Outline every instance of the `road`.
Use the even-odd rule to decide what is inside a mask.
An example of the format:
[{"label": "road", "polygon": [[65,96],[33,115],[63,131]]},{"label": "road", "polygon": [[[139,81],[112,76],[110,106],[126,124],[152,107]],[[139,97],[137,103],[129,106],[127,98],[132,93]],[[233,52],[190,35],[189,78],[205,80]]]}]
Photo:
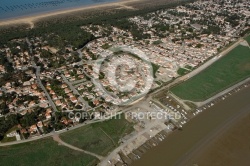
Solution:
[{"label": "road", "polygon": [[[174,85],[183,81],[190,78],[199,73],[215,62],[217,60],[223,56],[224,55],[225,55],[238,45],[241,41],[242,43],[242,39],[241,39],[234,44],[224,51],[219,54],[221,55],[219,58],[213,59],[210,60],[198,68],[192,71],[192,72],[185,76],[180,77],[175,80],[171,83],[165,86],[150,94],[147,98],[143,99],[143,101],[149,101],[152,97],[154,95],[166,89],[168,89]],[[36,137],[31,138],[26,140],[17,141],[8,143],[0,143],[0,146],[8,146],[32,141],[37,140],[44,138],[53,136],[56,133],[54,132],[48,134]],[[106,119],[95,121],[90,121],[83,124],[72,127],[72,128],[69,129],[72,130],[94,123],[96,123],[101,122],[107,120],[107,117]],[[143,105],[143,103],[144,102],[140,101],[131,106],[123,107],[123,111],[119,113],[121,113],[131,109],[139,105]],[[42,89],[46,91],[46,90],[42,84],[40,78],[40,67],[37,67],[36,75],[37,75],[39,85],[43,88]],[[67,130],[65,130],[57,132],[57,134],[67,132]],[[45,93],[47,97],[51,99],[47,92]],[[53,102],[51,103],[52,107],[53,105],[55,106]],[[109,118],[116,116],[114,115]]]},{"label": "road", "polygon": [[[216,58],[214,58],[210,60],[198,68],[187,75],[186,75],[175,80],[175,81],[168,85],[160,89],[153,93],[154,94],[155,94],[161,91],[167,89],[165,88],[169,88],[174,85],[180,82],[185,81],[190,78],[194,76],[202,71],[208,67],[216,61],[225,55],[237,46],[242,42],[241,38],[239,41],[234,44],[224,51],[220,53],[220,57]],[[131,138],[131,139],[114,150],[112,153],[99,163],[100,166],[106,166],[109,160],[115,156],[118,152],[130,143],[134,138]],[[145,108],[145,104],[148,104],[149,100],[153,99],[152,98],[152,93],[151,96],[147,97],[147,99],[143,99],[143,101],[139,101],[139,102],[134,104],[133,106],[128,108],[129,109],[131,109],[136,106],[140,107],[140,106],[146,109],[148,108]],[[145,132],[150,128],[148,128],[143,132]],[[135,136],[137,136],[141,133],[139,133]],[[179,164],[182,165],[184,164]],[[152,123],[151,125],[153,125]]]},{"label": "road", "polygon": [[[0,147],[3,146],[8,146],[24,143],[30,142],[41,139],[47,138],[52,136],[56,134],[60,134],[64,133],[68,131],[67,129],[63,129],[65,130],[55,131],[51,132],[51,133],[35,137],[34,137],[24,140],[17,141],[4,143],[0,143]],[[96,123],[107,121],[107,120],[112,118],[113,117],[117,115],[110,115],[112,116],[107,116],[107,117],[102,119],[93,121],[93,120],[85,122],[85,123],[69,128],[69,130],[72,130],[83,127],[84,126]],[[120,114],[123,112],[118,113]]]},{"label": "road", "polygon": [[78,98],[80,101],[80,102],[84,104],[85,109],[88,109],[89,107],[88,103],[86,102],[75,88],[72,84],[72,83],[69,82],[66,77],[62,74],[61,73],[61,77],[62,77],[64,82],[68,85],[73,92],[75,94],[79,96]]},{"label": "road", "polygon": [[[127,140],[125,141],[123,141],[123,143],[113,151],[98,164],[98,166],[107,166],[109,160],[110,162],[118,153],[120,151],[130,144],[132,143],[135,146],[134,149],[136,149],[139,147],[136,147],[137,145],[134,144],[133,141],[140,136],[141,136],[146,133],[150,133],[152,128],[157,126],[161,126],[163,130],[167,128],[165,124],[164,123],[165,120],[154,120],[156,121],[148,122],[146,123],[145,128],[139,131],[134,135]],[[130,111],[134,109],[136,110],[139,108],[145,112],[152,112],[151,110],[153,109],[150,105],[148,100],[143,99],[141,102],[139,102],[128,108],[123,110],[123,112],[125,112]]]},{"label": "road", "polygon": [[50,105],[54,111],[55,112],[59,111],[58,110],[56,106],[51,98],[49,94],[43,85],[40,78],[40,67],[38,66],[39,67],[32,66],[36,68],[36,73],[37,81],[40,87],[41,87],[45,94],[48,100]]},{"label": "road", "polygon": [[[106,166],[108,165],[108,161],[115,157],[118,153],[120,151],[130,144],[133,144],[133,141],[140,136],[142,136],[145,132],[149,133],[152,128],[157,126],[160,125],[164,125],[164,124],[159,122],[155,122],[150,124],[146,128],[140,131],[127,140],[122,144],[114,150],[106,157],[97,165],[100,166]],[[139,147],[134,147],[135,149]]]},{"label": "road", "polygon": [[228,53],[240,44],[243,40],[241,37],[238,41],[231,46],[225,50],[223,51],[219,54],[221,56],[216,56],[216,57],[209,60],[205,63],[203,64],[199,67],[188,74],[178,78],[174,80],[174,81],[167,85],[163,87],[152,93],[153,95],[158,93],[162,91],[170,88],[175,85],[185,81],[189,79],[198,74],[211,65],[215,62],[217,61]]},{"label": "road", "polygon": [[[204,64],[200,67],[195,70],[187,75],[184,76],[179,78],[181,83],[181,80],[186,81],[186,80],[191,78],[205,69],[221,58],[226,55],[232,50],[244,41],[243,39],[239,39],[238,41],[228,48],[220,53],[219,55],[221,56],[217,57],[216,57],[210,60],[206,63]],[[248,78],[230,87],[210,98],[204,101],[200,102],[195,102],[187,100],[184,100],[173,94],[171,94],[176,100],[184,105],[185,105],[185,102],[192,102],[196,104],[199,107],[206,104],[211,102],[217,98],[223,95],[240,86],[241,85],[245,84],[245,83],[250,81],[250,78]],[[169,88],[173,85],[177,84],[175,80],[172,84],[168,86]],[[162,89],[158,90],[159,91]]]},{"label": "road", "polygon": [[219,97],[224,95],[237,88],[238,87],[239,87],[249,82],[250,82],[250,78],[248,78],[234,85],[223,91],[208,99],[204,101],[200,102],[192,102],[194,103],[199,107],[200,107],[209,103],[213,101]]},{"label": "road", "polygon": [[34,57],[32,47],[32,45],[27,37],[26,36],[26,41],[28,45],[29,49],[29,52],[32,59],[31,58],[32,67],[36,69],[36,74],[37,82],[45,94],[48,100],[50,105],[52,108],[54,112],[58,111],[58,110],[54,103],[49,94],[43,85],[40,78],[40,66],[36,66],[36,65],[34,61]]}]

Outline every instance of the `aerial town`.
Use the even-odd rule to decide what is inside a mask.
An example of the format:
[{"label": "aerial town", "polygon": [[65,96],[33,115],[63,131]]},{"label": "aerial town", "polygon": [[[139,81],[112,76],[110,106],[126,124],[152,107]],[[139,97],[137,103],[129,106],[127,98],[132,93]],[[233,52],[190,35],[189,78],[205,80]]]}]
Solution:
[{"label": "aerial town", "polygon": [[[119,103],[113,101],[111,96],[115,95],[125,102],[141,93],[146,85],[144,76],[150,74],[149,67],[140,68],[145,63],[135,52],[121,50],[118,46],[127,46],[131,48],[136,48],[145,53],[152,65],[151,92],[162,86],[167,84],[180,76],[184,75],[198,67],[208,60],[216,56],[221,49],[234,42],[249,28],[250,22],[249,0],[236,3],[228,0],[223,5],[210,1],[200,1],[170,9],[160,10],[150,13],[145,16],[133,16],[126,20],[140,29],[143,33],[144,39],[136,38],[133,31],[127,31],[120,27],[97,25],[82,26],[81,29],[91,33],[95,39],[86,44],[83,48],[77,49],[70,45],[60,47],[56,44],[49,41],[48,38],[58,38],[54,33],[49,36],[26,37],[18,39],[14,39],[0,48],[0,117],[7,117],[11,121],[15,116],[19,115],[21,120],[14,132],[7,133],[14,125],[9,121],[5,126],[4,134],[15,140],[22,140],[70,128],[104,114],[109,115],[120,110]],[[138,80],[130,85],[135,87],[132,92],[120,91],[108,77],[109,73],[114,74],[119,83],[124,85],[123,81],[130,80]],[[66,113],[75,111],[95,112],[92,117],[75,117],[71,119],[67,118]],[[125,70],[119,68],[116,72],[117,58],[127,59],[128,64],[124,66]],[[99,73],[95,71],[95,65],[100,58],[105,58]],[[93,83],[96,78],[110,95],[105,96],[104,91]],[[185,115],[184,109],[180,108],[180,114]],[[128,68],[134,64],[136,68]],[[176,103],[177,108],[181,107]],[[123,60],[118,62],[122,64]]]}]

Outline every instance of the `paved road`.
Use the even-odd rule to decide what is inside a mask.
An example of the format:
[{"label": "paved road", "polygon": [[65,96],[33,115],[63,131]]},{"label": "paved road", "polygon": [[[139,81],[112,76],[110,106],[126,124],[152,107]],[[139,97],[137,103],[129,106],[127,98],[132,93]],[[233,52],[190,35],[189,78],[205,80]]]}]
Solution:
[{"label": "paved road", "polygon": [[74,84],[72,85],[79,84],[83,83],[87,81],[86,79],[80,79],[82,80],[77,80],[70,83]]},{"label": "paved road", "polygon": [[36,66],[35,62],[34,61],[34,57],[32,47],[32,45],[27,37],[26,36],[26,41],[28,45],[31,58],[33,59],[31,59],[32,63],[32,66],[36,69],[36,73],[37,81],[40,87],[41,87],[45,94],[48,100],[50,105],[55,113],[57,110],[58,112],[57,108],[54,103],[49,94],[43,85],[41,80],[40,77],[40,66]]},{"label": "paved road", "polygon": [[89,108],[89,105],[88,104],[82,97],[72,84],[72,83],[68,81],[66,77],[62,74],[61,73],[61,77],[62,77],[64,82],[68,85],[73,92],[73,93],[78,95],[79,97],[77,98],[81,101],[80,102],[84,104],[85,109]]},{"label": "paved road", "polygon": [[37,81],[40,87],[41,87],[45,94],[48,100],[50,105],[54,111],[55,112],[59,111],[58,110],[56,106],[51,98],[49,94],[43,85],[40,78],[40,67],[38,67],[40,66],[36,67],[36,73]]},{"label": "paved road", "polygon": [[[148,101],[153,98],[152,97],[152,96],[166,89],[168,89],[172,86],[185,80],[197,74],[209,66],[217,60],[220,58],[215,58],[217,59],[212,59],[207,62],[195,70],[190,73],[186,76],[180,77],[175,80],[171,83],[159,89],[151,94],[145,99],[142,100],[144,101]],[[29,142],[52,136],[55,134],[54,132],[42,136],[36,137],[30,138],[32,139],[18,141],[7,143],[0,143],[0,146],[6,146],[13,145],[21,143]],[[221,53],[220,52],[221,58],[224,54],[225,55],[234,48],[241,42],[242,42],[242,39],[240,39],[240,40],[227,49]],[[106,120],[100,120],[96,121],[90,121],[84,124],[78,125],[71,128],[69,129],[71,130],[82,127],[83,126],[94,123],[105,121]],[[142,105],[144,104],[140,101],[131,106],[123,107],[123,111],[121,113],[131,109],[134,107],[136,107],[138,105]],[[61,133],[67,132],[67,130],[63,130],[56,133]],[[38,71],[37,72],[38,77],[40,75],[40,67]],[[41,83],[40,77],[37,78],[40,78],[37,80]],[[43,86],[42,87],[46,90]]]},{"label": "paved road", "polygon": [[[206,104],[211,102],[217,98],[225,94],[242,85],[250,81],[250,78],[246,79],[245,80],[238,83],[221,92],[210,98],[204,101],[200,102],[195,102],[187,100],[184,100],[173,94],[171,94],[174,98],[180,102],[180,103],[185,104],[184,102],[186,101],[188,102],[192,102],[196,104],[199,107]],[[188,79],[194,76],[200,72],[208,67],[216,61],[218,60],[229,53],[232,50],[244,41],[243,39],[239,39],[239,40],[227,49],[222,52],[219,54],[220,56],[216,58],[214,58],[209,61],[205,64],[204,63],[204,67],[200,69],[201,68],[197,68],[200,70],[194,72],[194,73],[192,72],[186,76],[188,76],[187,80]],[[185,76],[181,79],[185,80]]]},{"label": "paved road", "polygon": [[[51,133],[35,137],[34,137],[24,140],[17,141],[4,143],[0,143],[0,147],[3,146],[8,146],[18,144],[30,142],[41,139],[50,137],[56,134],[61,134],[67,132],[68,130],[64,129],[65,130],[55,131],[51,132]],[[69,130],[72,130],[73,130],[87,125],[101,122],[106,121],[111,118],[117,115],[110,115],[112,116],[107,116],[106,118],[98,120],[93,121],[93,120],[85,122],[86,123],[80,124],[79,125],[69,128]],[[120,114],[123,112],[118,113]]]},{"label": "paved road", "polygon": [[[106,157],[97,165],[100,166],[105,166],[109,165],[108,162],[110,160],[115,157],[118,153],[120,151],[130,144],[137,138],[143,134],[147,132],[148,134],[152,128],[158,126],[158,125],[162,125],[163,124],[159,122],[155,122],[150,124],[146,128],[142,130],[135,135],[134,135],[125,142],[118,147],[114,150]],[[134,147],[135,149],[139,147]]]},{"label": "paved road", "polygon": [[198,68],[194,70],[188,74],[183,76],[176,79],[171,83],[163,87],[152,93],[152,94],[156,94],[164,90],[168,89],[173,86],[177,84],[185,81],[189,79],[198,74],[208,67],[221,58],[232,50],[240,44],[243,40],[244,39],[239,39],[238,41],[228,48],[220,53],[219,56],[217,56],[211,59],[202,65]]},{"label": "paved road", "polygon": [[[98,164],[98,166],[106,166],[108,165],[108,161],[114,158],[116,158],[115,157],[119,151],[120,151],[128,145],[138,137],[147,132],[148,133],[150,133],[150,131],[153,127],[160,126],[165,126],[161,128],[167,128],[164,123],[163,121],[158,120],[156,121],[148,122],[145,129],[143,129],[137,133],[127,140],[122,143],[124,144],[122,144],[113,151]],[[139,108],[145,112],[152,112],[150,111],[154,108],[150,107],[150,105],[148,99],[144,99],[139,102],[134,104],[134,105],[123,110],[123,112],[131,111],[131,110]],[[134,147],[135,149],[139,147]],[[172,113],[174,113],[173,110]]]},{"label": "paved road", "polygon": [[245,79],[245,80],[238,83],[219,93],[212,97],[202,102],[192,102],[194,103],[199,107],[209,103],[213,101],[219,97],[224,95],[237,88],[238,87],[239,87],[249,82],[250,82],[250,78],[249,78]]}]

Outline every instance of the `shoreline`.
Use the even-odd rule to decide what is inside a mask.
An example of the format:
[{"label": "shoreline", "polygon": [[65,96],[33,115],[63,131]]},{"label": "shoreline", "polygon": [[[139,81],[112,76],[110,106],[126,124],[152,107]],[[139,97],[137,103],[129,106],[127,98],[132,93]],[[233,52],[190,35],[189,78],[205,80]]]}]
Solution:
[{"label": "shoreline", "polygon": [[[241,113],[233,113],[223,121],[217,124],[217,121],[214,127],[210,132],[203,136],[187,150],[181,154],[178,153],[178,157],[176,152],[177,160],[171,162],[176,165],[184,165],[191,161],[194,157],[193,156],[206,152],[206,150],[209,145],[214,143],[214,141],[220,139],[221,136],[232,128],[236,125],[241,122],[244,116],[249,115],[249,104],[238,111]],[[190,125],[193,125],[194,121],[199,121],[206,116],[208,116],[204,114],[211,114],[218,105],[222,102],[230,102],[227,100],[232,100],[231,98],[237,97],[243,93],[245,93],[245,89],[249,89],[250,85],[250,81],[243,83],[235,88],[229,92],[220,96],[212,101],[210,102],[215,104],[211,106],[207,104],[201,107],[203,108],[205,107],[208,109],[204,109],[203,113],[199,113],[194,116],[190,118],[186,125],[183,126],[185,133],[185,128],[190,128]],[[128,165],[137,166],[143,163],[147,163],[149,161],[148,156],[156,153],[157,149],[163,148],[165,146],[162,144],[172,144],[169,142],[173,141],[173,137],[182,134],[182,131],[179,132],[175,130],[167,133],[164,141],[160,143],[163,146],[161,147],[158,145],[150,149],[146,152],[142,154],[138,161],[138,158]],[[153,160],[158,161],[159,157],[149,157]],[[223,96],[229,97],[229,99],[225,99]],[[147,145],[146,143],[141,146]],[[163,129],[162,132],[166,132]],[[189,138],[186,139],[189,140]],[[189,130],[191,129],[186,129]],[[174,146],[176,145],[171,145]],[[141,147],[138,148],[137,150]]]},{"label": "shoreline", "polygon": [[[175,127],[171,131],[165,123],[164,127],[163,124],[157,129],[162,129],[157,131],[150,134],[152,137],[149,138],[140,142],[137,141],[138,137],[145,134],[138,133],[137,137],[129,139],[130,140],[126,143],[133,142],[135,148],[124,148],[119,147],[103,159],[99,164],[99,166],[102,166],[109,161],[113,161],[113,157],[116,153],[120,155],[122,161],[117,161],[119,162],[115,164],[120,164],[124,163],[128,165],[137,165],[138,160],[142,160],[140,159],[147,155],[148,151],[153,151],[158,147],[165,142],[168,142],[168,138],[174,136],[172,135],[178,134],[178,129],[182,130],[184,128],[188,125],[192,124],[194,120],[210,112],[209,109],[213,109],[222,103],[226,101],[227,103],[227,97],[236,97],[240,92],[244,92],[245,89],[249,89],[250,85],[250,78],[243,81],[236,85],[231,87],[232,89],[222,94],[216,98],[196,109],[196,114],[190,117],[185,126],[181,127],[173,122],[170,123]],[[208,143],[208,140],[215,139],[221,135],[216,135],[212,133],[216,132],[217,134],[217,130],[221,131],[221,128],[226,129],[234,126],[235,122],[239,122],[242,116],[249,112],[244,111],[240,116],[233,116],[228,119],[225,119],[225,121],[221,121],[222,123],[215,127],[210,135],[210,131],[208,137],[202,138],[198,143],[198,145],[194,144],[189,153],[193,153],[201,149],[204,145],[203,141],[204,142]],[[177,159],[177,164],[184,162],[192,157],[192,156],[187,153],[178,160]],[[121,146],[129,147],[128,145],[123,145]],[[204,112],[201,114],[199,113]]]},{"label": "shoreline", "polygon": [[0,20],[0,26],[6,26],[18,24],[30,24],[31,26],[32,29],[33,27],[35,22],[45,18],[57,16],[60,16],[66,14],[74,14],[78,12],[81,12],[93,9],[99,10],[101,9],[113,7],[116,8],[122,7],[129,8],[129,6],[125,6],[129,3],[145,2],[147,0],[119,0],[115,2],[98,3],[100,4],[85,5],[85,6],[68,9],[61,9],[53,11],[37,14],[32,15],[24,16],[17,17],[4,20]]}]

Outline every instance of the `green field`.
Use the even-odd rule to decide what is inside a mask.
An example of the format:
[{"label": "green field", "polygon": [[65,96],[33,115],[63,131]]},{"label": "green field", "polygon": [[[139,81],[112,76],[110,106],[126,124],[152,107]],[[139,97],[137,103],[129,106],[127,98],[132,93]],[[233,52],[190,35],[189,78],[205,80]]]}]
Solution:
[{"label": "green field", "polygon": [[56,142],[54,142],[52,138],[48,138],[50,139],[45,139],[37,141],[21,144],[10,146],[4,147],[0,147],[0,165],[5,166],[59,166],[57,165],[64,166],[80,166],[78,165],[91,166],[96,165],[98,161],[97,159],[89,155],[87,155],[82,152],[75,151],[63,146],[59,146]]},{"label": "green field", "polygon": [[7,137],[7,134],[11,133],[13,131],[17,130],[18,128],[19,127],[15,126],[13,127],[7,131],[3,139],[2,141],[1,139],[1,143],[11,142],[16,141],[16,137]]},{"label": "green field", "polygon": [[4,139],[1,140],[1,143],[4,143],[16,141],[16,137],[6,137],[5,135]]},{"label": "green field", "polygon": [[183,68],[179,68],[177,72],[178,75],[182,76],[188,73],[189,71]]},{"label": "green field", "polygon": [[171,91],[176,95],[181,98],[186,100],[197,101],[203,101],[214,95],[235,84],[249,77],[250,75],[250,49],[247,47],[239,45],[229,53],[225,56],[197,75],[186,81],[172,88]]},{"label": "green field", "polygon": [[250,35],[245,38],[245,39],[249,44],[250,46]]},{"label": "green field", "polygon": [[120,139],[127,134],[131,133],[133,130],[133,124],[128,122],[124,117],[124,115],[123,114],[121,119],[113,119],[103,122],[93,124],[74,130],[68,132],[61,135],[60,136],[62,140],[70,144],[85,150],[105,156],[117,146]]}]

